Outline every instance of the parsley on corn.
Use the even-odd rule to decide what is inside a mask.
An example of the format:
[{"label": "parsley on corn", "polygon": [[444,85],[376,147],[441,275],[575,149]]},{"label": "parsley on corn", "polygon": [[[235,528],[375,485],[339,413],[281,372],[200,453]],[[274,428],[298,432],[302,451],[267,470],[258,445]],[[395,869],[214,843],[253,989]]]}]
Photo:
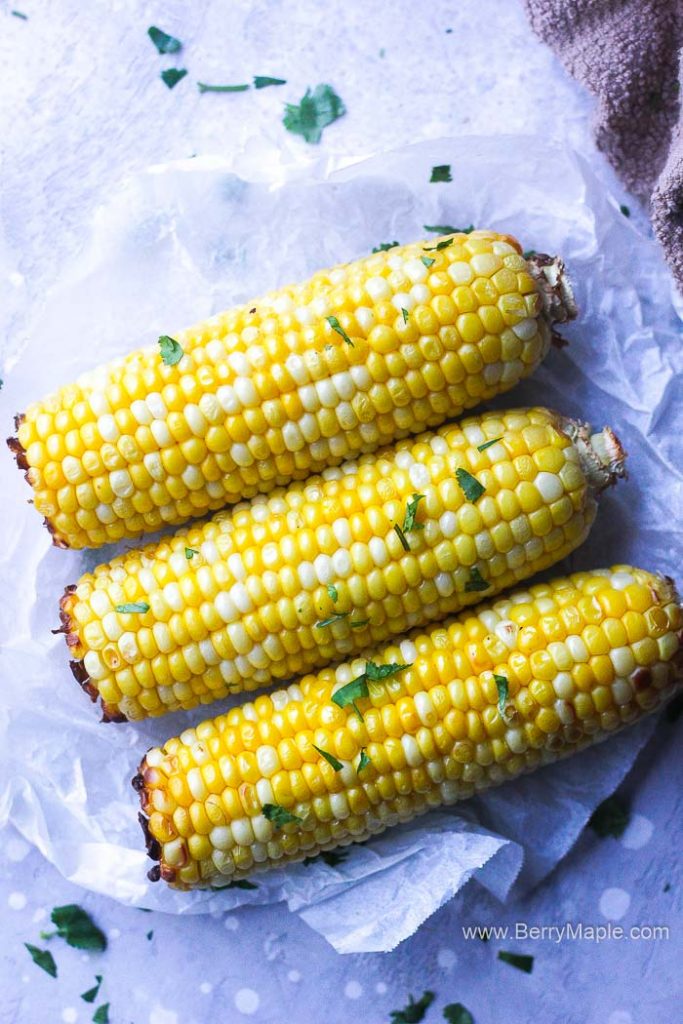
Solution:
[{"label": "parsley on corn", "polygon": [[446,615],[500,591],[564,558],[584,540],[596,514],[596,494],[622,472],[622,453],[609,428],[597,434],[544,408],[484,414],[412,439],[266,497],[259,498],[156,545],[129,552],[85,575],[63,595],[61,616],[76,676],[93,699],[101,698],[106,719],[139,719],[193,706],[309,671]]},{"label": "parsley on corn", "polygon": [[402,246],[318,273],[302,285],[288,286],[207,320],[91,372],[31,406],[17,420],[17,433],[8,442],[34,491],[33,501],[59,547],[96,547],[187,520],[307,476],[396,439],[432,427],[508,389],[534,369],[549,349],[552,322],[570,319],[576,312],[558,260],[537,256],[525,260],[516,239],[489,231],[453,234],[445,248],[433,251],[426,267],[423,242]]},{"label": "parsley on corn", "polygon": [[[521,590],[435,628],[379,650],[376,661],[390,665],[384,679],[378,665],[360,658],[323,671],[196,726],[148,752],[133,783],[140,795],[150,857],[158,861],[149,878],[162,878],[177,888],[229,884],[231,880],[356,841],[439,805],[449,804],[575,752],[659,708],[680,687],[683,667],[683,615],[672,581],[626,565],[577,574]],[[332,697],[357,678],[366,678],[366,694],[343,708]],[[315,750],[313,744],[342,762],[339,772]],[[507,699],[501,709],[498,677],[507,680]],[[357,771],[362,750],[371,762]]]}]

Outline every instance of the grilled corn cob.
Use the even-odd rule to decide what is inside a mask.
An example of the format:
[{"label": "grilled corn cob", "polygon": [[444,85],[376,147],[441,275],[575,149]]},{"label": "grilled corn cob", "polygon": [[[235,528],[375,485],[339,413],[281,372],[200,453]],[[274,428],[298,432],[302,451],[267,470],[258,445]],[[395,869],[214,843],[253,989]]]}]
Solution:
[{"label": "grilled corn cob", "polygon": [[609,428],[597,434],[544,408],[485,414],[400,444],[248,504],[145,549],[129,552],[83,576],[61,599],[61,615],[75,675],[94,699],[101,697],[106,720],[135,719],[210,702],[231,692],[254,689],[316,668],[426,622],[442,618],[516,583],[566,556],[585,538],[596,513],[596,494],[622,473],[623,453]]},{"label": "grilled corn cob", "polygon": [[190,729],[148,752],[133,783],[140,796],[149,855],[158,862],[149,873],[151,880],[162,878],[177,888],[227,884],[254,870],[262,870],[364,838],[434,807],[449,804],[579,750],[660,707],[680,686],[683,670],[683,615],[672,581],[625,565],[582,573],[520,591],[380,652],[321,672]]},{"label": "grilled corn cob", "polygon": [[316,274],[305,284],[287,287],[212,318],[96,370],[29,407],[17,420],[17,436],[7,440],[34,491],[34,504],[60,547],[94,547],[181,522],[287,483],[443,421],[509,388],[535,368],[548,349],[552,323],[571,318],[576,313],[559,261],[536,255],[525,261],[516,239],[488,231],[453,234],[431,246],[419,241]]}]

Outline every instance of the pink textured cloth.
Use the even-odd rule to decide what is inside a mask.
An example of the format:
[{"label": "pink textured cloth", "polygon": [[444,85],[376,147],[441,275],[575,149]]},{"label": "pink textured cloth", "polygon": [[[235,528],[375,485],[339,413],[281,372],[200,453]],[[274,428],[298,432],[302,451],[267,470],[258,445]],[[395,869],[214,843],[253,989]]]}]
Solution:
[{"label": "pink textured cloth", "polygon": [[679,287],[683,292],[683,124],[681,118],[680,72],[683,43],[683,0],[523,0],[533,29],[556,53],[572,75],[585,84],[598,100],[595,129],[596,141],[630,190],[649,205],[653,225]]}]

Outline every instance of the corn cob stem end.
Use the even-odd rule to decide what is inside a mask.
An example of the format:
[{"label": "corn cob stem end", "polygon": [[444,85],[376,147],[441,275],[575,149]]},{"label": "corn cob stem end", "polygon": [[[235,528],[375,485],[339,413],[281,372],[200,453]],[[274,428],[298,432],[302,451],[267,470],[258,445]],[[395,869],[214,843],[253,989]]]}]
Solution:
[{"label": "corn cob stem end", "polygon": [[[527,258],[530,272],[536,283],[546,318],[551,325],[569,322],[577,317],[578,309],[570,283],[567,276],[564,261],[560,258],[541,253],[535,253]],[[558,347],[564,347],[568,342],[554,329],[552,335],[553,343]]]},{"label": "corn cob stem end", "polygon": [[599,493],[627,476],[625,461],[627,454],[613,430],[608,426],[597,432],[592,432],[590,425],[574,420],[568,419],[564,421],[565,429],[578,451],[581,465],[590,486],[595,493]]}]

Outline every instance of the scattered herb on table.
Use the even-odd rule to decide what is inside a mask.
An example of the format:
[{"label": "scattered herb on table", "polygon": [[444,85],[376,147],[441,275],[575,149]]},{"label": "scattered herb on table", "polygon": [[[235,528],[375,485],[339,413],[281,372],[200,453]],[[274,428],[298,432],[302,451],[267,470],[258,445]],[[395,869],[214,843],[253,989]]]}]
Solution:
[{"label": "scattered herb on table", "polygon": [[492,584],[483,579],[479,570],[475,565],[470,570],[470,578],[465,585],[465,592],[481,592],[490,588]]},{"label": "scattered herb on table", "polygon": [[151,941],[153,937],[155,931],[151,930],[146,933],[146,937],[148,941]]},{"label": "scattered herb on table", "polygon": [[486,442],[481,445],[477,446],[477,451],[482,452],[502,440],[502,436],[493,439]]},{"label": "scattered herb on table", "polygon": [[269,821],[273,823],[276,828],[280,828],[287,824],[301,822],[303,819],[294,814],[277,804],[265,803],[262,808],[265,818]]},{"label": "scattered herb on table", "polygon": [[254,86],[257,90],[273,86],[279,86],[287,84],[287,80],[269,76],[254,76],[253,81]]},{"label": "scattered herb on table", "polygon": [[216,93],[236,93],[248,91],[250,88],[250,84],[218,85],[214,85],[201,82],[197,82],[197,86],[200,94],[211,92]]},{"label": "scattered herb on table", "polygon": [[115,606],[115,612],[120,613],[128,614],[131,613],[147,613],[150,609],[150,605],[145,602],[133,602],[131,603],[127,603]]},{"label": "scattered herb on table", "polygon": [[424,524],[416,520],[419,502],[425,498],[425,495],[413,493],[412,500],[408,501],[403,523],[402,530],[403,534],[413,531],[424,529]]},{"label": "scattered herb on table", "polygon": [[24,13],[20,11],[16,10],[12,10],[11,15],[19,19],[27,21],[29,17]]},{"label": "scattered herb on table", "polygon": [[338,759],[328,752],[312,743],[313,748],[329,763],[335,772],[343,770],[343,764]]},{"label": "scattered herb on table", "polygon": [[605,800],[595,809],[588,822],[589,827],[601,838],[611,837],[618,838],[624,833],[630,821],[630,811],[626,804],[616,795],[612,795]]},{"label": "scattered herb on table", "polygon": [[381,243],[377,246],[372,248],[372,254],[387,251],[401,244],[397,241],[386,243]]},{"label": "scattered herb on table", "polygon": [[184,354],[182,347],[175,339],[169,336],[160,336],[158,340],[162,362],[167,366],[174,366],[180,361]]},{"label": "scattered herb on table", "polygon": [[161,72],[160,77],[169,89],[173,89],[187,74],[187,70],[185,69],[169,68]]},{"label": "scattered herb on table", "polygon": [[630,218],[631,212],[628,206],[624,204],[620,204],[619,210],[625,217]]},{"label": "scattered herb on table", "polygon": [[481,496],[485,493],[486,488],[473,476],[466,470],[462,468],[458,468],[455,475],[459,485],[465,496],[468,502],[476,503]]},{"label": "scattered herb on table", "polygon": [[167,33],[155,26],[150,26],[146,32],[160,55],[178,53],[182,48],[182,44],[180,40]]},{"label": "scattered herb on table", "polygon": [[96,1009],[95,1013],[92,1018],[93,1024],[109,1024],[110,1019],[109,1016],[109,1003],[105,1003]]},{"label": "scattered herb on table", "polygon": [[34,963],[53,978],[57,978],[57,966],[51,953],[46,950],[42,950],[35,946],[29,943],[23,943],[29,953]]},{"label": "scattered herb on table", "polygon": [[107,940],[105,935],[93,921],[87,912],[77,905],[67,905],[54,908],[51,914],[51,921],[56,927],[56,931],[42,937],[50,938],[55,934],[64,939],[70,946],[84,950],[104,951],[107,946]]},{"label": "scattered herb on table", "polygon": [[326,84],[320,84],[312,91],[308,89],[299,104],[286,104],[283,122],[286,129],[293,133],[301,135],[308,143],[316,144],[320,142],[323,129],[341,117],[347,112],[342,100],[335,92],[332,87]]},{"label": "scattered herb on table", "polygon": [[85,992],[81,994],[81,999],[88,1003],[93,1003],[97,998],[100,988],[103,979],[101,975],[95,975],[96,985]]},{"label": "scattered herb on table", "polygon": [[430,183],[448,183],[452,181],[451,168],[451,164],[447,164],[443,165],[437,165],[432,167]]},{"label": "scattered herb on table", "polygon": [[448,1024],[474,1024],[474,1019],[471,1013],[460,1003],[447,1004],[443,1009],[443,1016]]},{"label": "scattered herb on table", "polygon": [[432,991],[426,990],[417,1002],[410,994],[407,1006],[401,1010],[389,1012],[392,1024],[420,1024],[424,1019],[426,1012],[435,999],[435,995]]},{"label": "scattered herb on table", "polygon": [[354,347],[354,344],[340,323],[336,316],[329,316],[325,318],[333,331],[340,335],[349,346]]},{"label": "scattered herb on table", "polygon": [[671,885],[668,881],[664,886],[662,891],[664,892],[662,893],[668,893],[671,889]]},{"label": "scattered herb on table", "polygon": [[496,957],[501,961],[510,965],[528,974],[532,973],[534,960],[533,956],[514,953],[513,952],[499,951]]}]

